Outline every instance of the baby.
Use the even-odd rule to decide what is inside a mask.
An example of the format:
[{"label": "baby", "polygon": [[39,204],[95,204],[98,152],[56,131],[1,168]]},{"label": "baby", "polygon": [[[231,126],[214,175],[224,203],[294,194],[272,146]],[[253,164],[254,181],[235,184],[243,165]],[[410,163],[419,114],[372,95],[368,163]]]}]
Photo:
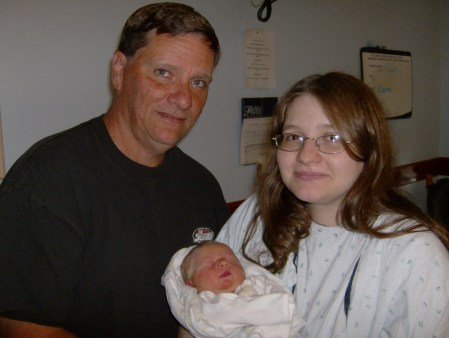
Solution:
[{"label": "baby", "polygon": [[211,241],[205,241],[193,248],[185,257],[181,266],[182,277],[185,283],[197,289],[198,293],[204,291],[209,290],[216,294],[227,292],[234,292],[243,283],[246,278],[245,272],[240,262],[230,247],[223,243]]},{"label": "baby", "polygon": [[196,338],[217,337],[262,337],[266,338],[283,337],[299,337],[298,331],[305,324],[298,315],[294,298],[278,278],[259,266],[247,261],[240,261],[229,246],[219,242],[207,241],[194,246],[179,250],[172,258],[162,278],[162,283],[165,287],[168,301],[172,312],[177,319]]}]

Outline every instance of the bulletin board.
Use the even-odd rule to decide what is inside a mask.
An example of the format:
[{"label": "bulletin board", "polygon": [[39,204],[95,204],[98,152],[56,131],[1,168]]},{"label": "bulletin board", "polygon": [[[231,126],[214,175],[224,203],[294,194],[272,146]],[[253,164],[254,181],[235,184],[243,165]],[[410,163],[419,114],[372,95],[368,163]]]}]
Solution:
[{"label": "bulletin board", "polygon": [[410,52],[393,50],[376,47],[363,47],[360,51],[362,80],[373,90],[385,108],[387,118],[409,118],[412,114],[412,57]]}]

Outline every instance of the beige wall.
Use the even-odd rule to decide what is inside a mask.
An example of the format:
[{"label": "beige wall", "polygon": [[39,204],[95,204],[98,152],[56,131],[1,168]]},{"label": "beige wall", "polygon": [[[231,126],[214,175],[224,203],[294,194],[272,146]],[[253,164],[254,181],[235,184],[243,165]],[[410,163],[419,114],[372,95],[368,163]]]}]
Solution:
[{"label": "beige wall", "polygon": [[[442,29],[448,27],[448,5],[444,0],[411,0],[407,1],[385,0],[280,0],[273,3],[271,19],[266,23],[259,22],[256,15],[258,9],[252,6],[251,0],[184,0],[206,15],[214,26],[221,41],[223,52],[222,61],[216,70],[208,101],[202,116],[190,135],[180,145],[185,151],[208,167],[218,178],[228,201],[245,198],[251,193],[255,170],[255,165],[243,166],[239,165],[240,103],[241,97],[279,96],[297,80],[312,73],[339,70],[360,76],[359,48],[370,45],[382,45],[392,49],[411,51],[413,59],[413,113],[411,119],[390,122],[397,147],[399,164],[418,161],[449,153],[448,146],[442,147],[440,135],[448,135],[447,94],[441,95],[443,88],[447,93],[447,31],[443,36]],[[38,0],[0,0],[0,107],[2,115],[5,159],[7,170],[30,145],[46,135],[65,129],[104,112],[109,104],[110,96],[108,82],[110,59],[125,19],[133,11],[149,1],[137,0]],[[242,46],[244,30],[248,28],[260,28],[273,31],[275,39],[276,88],[261,90],[244,88]]]}]

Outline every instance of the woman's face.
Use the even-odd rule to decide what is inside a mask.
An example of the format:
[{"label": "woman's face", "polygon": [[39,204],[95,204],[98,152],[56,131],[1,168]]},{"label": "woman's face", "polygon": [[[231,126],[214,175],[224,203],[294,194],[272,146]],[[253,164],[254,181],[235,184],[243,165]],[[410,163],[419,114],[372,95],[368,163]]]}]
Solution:
[{"label": "woman's face", "polygon": [[[282,179],[287,188],[299,199],[309,203],[312,216],[325,215],[325,219],[335,224],[337,221],[336,217],[339,205],[344,197],[351,188],[363,169],[363,162],[358,162],[349,157],[345,150],[336,154],[327,154],[319,152],[315,145],[314,140],[307,139],[300,151],[288,152],[277,149],[277,161]],[[296,98],[290,105],[286,113],[283,133],[292,133],[315,139],[323,135],[338,134],[327,118],[322,107],[314,97],[309,94],[305,94]]]}]

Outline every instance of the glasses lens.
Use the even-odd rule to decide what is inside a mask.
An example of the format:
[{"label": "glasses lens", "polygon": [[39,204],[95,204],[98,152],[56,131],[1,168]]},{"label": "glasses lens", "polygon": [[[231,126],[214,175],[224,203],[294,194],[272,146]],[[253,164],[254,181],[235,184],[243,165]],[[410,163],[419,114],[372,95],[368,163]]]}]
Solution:
[{"label": "glasses lens", "polygon": [[325,135],[318,138],[317,137],[316,143],[319,150],[320,151],[324,153],[333,154],[341,152],[344,150],[344,147],[342,138],[338,135]]},{"label": "glasses lens", "polygon": [[343,140],[340,136],[335,134],[329,135],[324,135],[317,138],[316,140],[312,138],[305,138],[297,134],[284,133],[279,135],[274,138],[276,146],[279,149],[292,152],[300,150],[307,139],[315,141],[316,146],[318,151],[328,154],[336,154],[341,152],[345,150],[344,143],[351,143],[348,141]]},{"label": "glasses lens", "polygon": [[296,151],[300,149],[301,149],[303,143],[303,139],[300,135],[285,133],[287,134],[282,134],[277,136],[276,139],[276,144],[279,149],[286,151]]}]

